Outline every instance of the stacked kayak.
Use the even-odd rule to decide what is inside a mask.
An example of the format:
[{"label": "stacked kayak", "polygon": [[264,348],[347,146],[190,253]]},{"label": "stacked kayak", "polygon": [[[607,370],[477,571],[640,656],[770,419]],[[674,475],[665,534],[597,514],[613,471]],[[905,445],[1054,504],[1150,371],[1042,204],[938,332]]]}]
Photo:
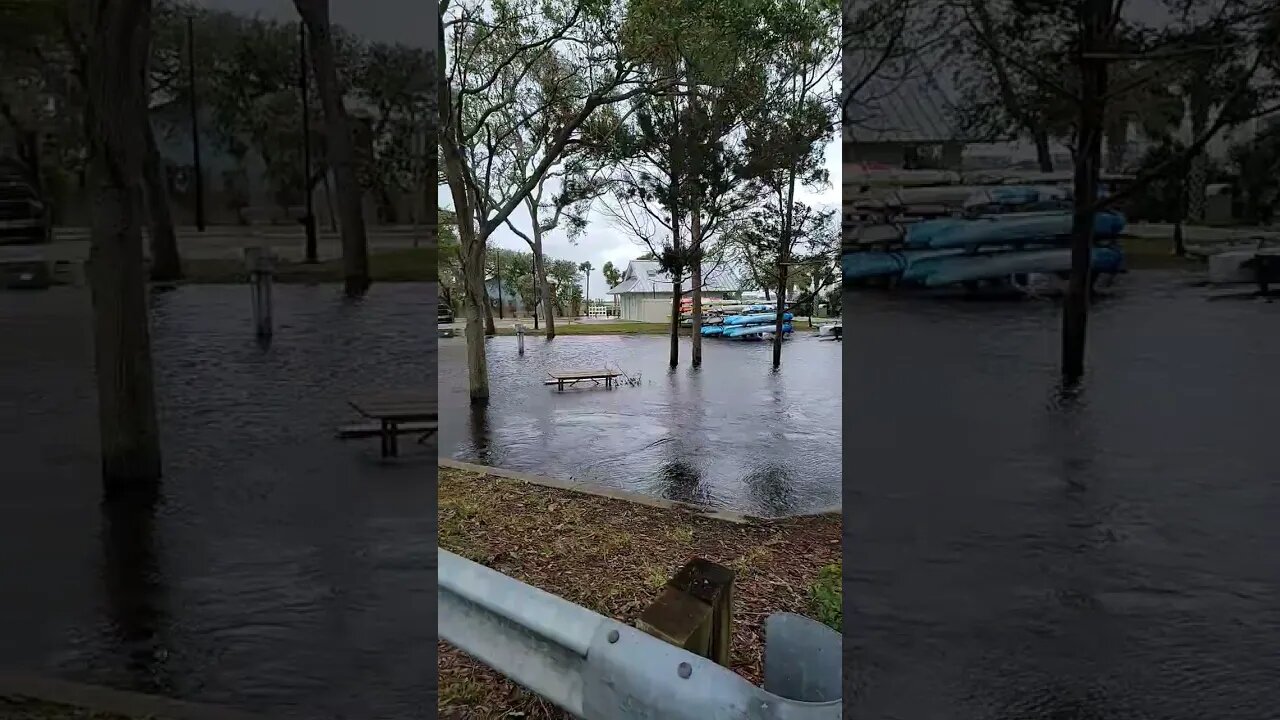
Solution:
[{"label": "stacked kayak", "polygon": [[[1065,212],[1025,213],[981,216],[974,218],[949,218],[924,221],[911,226],[903,238],[905,246],[911,248],[969,248],[987,245],[1018,244],[1064,244],[1070,242],[1072,215]],[[1124,231],[1125,219],[1117,213],[1097,213],[1094,224],[1095,237],[1103,240],[1117,237]]]},{"label": "stacked kayak", "polygon": [[[882,244],[878,248],[845,253],[842,258],[843,277],[848,281],[882,278],[904,284],[934,287],[1013,278],[1025,275],[1061,274],[1071,270],[1070,240],[1073,217],[1068,209],[1070,197],[1057,188],[1025,187],[998,187],[976,195],[966,207],[967,216],[926,220],[906,226],[896,244]],[[1094,230],[1096,242],[1091,261],[1094,274],[1111,274],[1123,271],[1123,252],[1113,243],[1125,229],[1126,219],[1116,212],[1096,213]]]},{"label": "stacked kayak", "polygon": [[[704,326],[722,323],[724,318],[741,314],[771,312],[775,308],[772,304],[749,303],[745,304],[741,301],[717,300],[704,300],[702,307],[702,322]],[[681,325],[688,326],[692,324],[692,298],[683,298],[681,304]]]},{"label": "stacked kayak", "polygon": [[[720,337],[738,339],[760,339],[766,337],[772,337],[776,330],[776,317],[774,313],[767,313],[762,312],[741,315],[727,316],[718,324],[706,325],[701,328],[701,334],[705,337]],[[793,330],[791,323],[793,319],[792,313],[788,312],[783,315],[784,324],[782,328],[784,335],[790,334]]]}]

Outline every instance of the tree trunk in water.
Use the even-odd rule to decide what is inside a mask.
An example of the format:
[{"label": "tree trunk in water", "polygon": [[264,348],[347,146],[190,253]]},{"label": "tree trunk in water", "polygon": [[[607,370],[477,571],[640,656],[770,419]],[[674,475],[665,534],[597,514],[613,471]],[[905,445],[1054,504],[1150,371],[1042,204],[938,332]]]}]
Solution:
[{"label": "tree trunk in water", "polygon": [[93,0],[89,56],[98,59],[87,68],[89,126],[92,130],[90,167],[94,196],[88,278],[91,289],[102,467],[105,493],[110,496],[137,491],[152,492],[162,473],[151,359],[140,209],[142,203],[141,180],[147,144],[142,128],[146,120],[146,69],[149,52],[151,0]]},{"label": "tree trunk in water", "polygon": [[[1107,72],[1105,61],[1082,59],[1080,68],[1082,80],[1077,154],[1074,181],[1074,206],[1071,253],[1072,264],[1064,307],[1062,350],[1062,373],[1065,384],[1075,384],[1084,375],[1084,364],[1095,217],[1093,206],[1097,203]],[[1109,0],[1086,0],[1082,27],[1082,48],[1087,52],[1096,50],[1106,30]]]},{"label": "tree trunk in water", "polygon": [[[701,172],[703,165],[702,157],[703,149],[701,142],[696,142],[691,157],[693,168],[690,174],[691,183],[690,204],[691,228],[689,246],[690,254],[691,306],[691,366],[697,368],[701,366],[702,358],[702,339],[701,335],[702,315],[702,231],[700,202],[702,189]],[[704,129],[697,100],[695,66],[689,63],[687,74],[688,101],[694,125],[694,132],[700,134]]]},{"label": "tree trunk in water", "polygon": [[534,231],[534,245],[533,249],[536,280],[538,284],[541,302],[544,312],[546,332],[545,337],[549,340],[556,336],[554,313],[550,311],[552,304],[552,297],[549,283],[547,279],[542,247],[541,232],[535,222]]},{"label": "tree trunk in water", "polygon": [[679,147],[681,135],[678,109],[674,107],[673,100],[674,120],[674,136],[676,140],[672,142],[670,163],[671,183],[668,189],[671,214],[672,248],[676,266],[672,271],[672,307],[671,314],[669,367],[674,368],[678,367],[679,346],[680,310],[682,295],[683,269],[683,255],[681,251],[680,230],[680,189],[681,185],[680,164],[683,148]]},{"label": "tree trunk in water", "polygon": [[1048,134],[1042,130],[1035,130],[1033,135],[1037,156],[1037,161],[1041,172],[1049,173],[1054,171],[1054,164]]},{"label": "tree trunk in water", "polygon": [[155,281],[176,281],[182,278],[181,263],[171,209],[167,179],[152,127],[148,119],[142,123],[142,130],[145,136],[146,147],[143,174],[146,187],[145,197],[149,220],[151,259],[151,279]]},{"label": "tree trunk in water", "polygon": [[794,234],[794,220],[795,194],[797,175],[793,167],[789,178],[778,257],[776,301],[775,310],[775,334],[773,340],[773,368],[780,368],[782,352],[784,316],[786,308],[788,273]]},{"label": "tree trunk in water", "polygon": [[680,310],[682,295],[681,289],[683,281],[682,273],[677,270],[672,273],[673,286],[670,334],[670,353],[669,364],[671,368],[676,368],[678,364],[679,350],[679,332],[681,315]]},{"label": "tree trunk in water", "polygon": [[788,269],[788,264],[790,260],[790,243],[789,238],[784,241],[778,268],[776,301],[775,308],[775,334],[773,339],[772,358],[774,369],[779,368],[781,363],[783,336],[784,317],[786,308],[785,303]]},{"label": "tree trunk in water", "polygon": [[[467,223],[460,222],[458,228],[463,246],[472,250],[463,253],[467,324],[465,330],[469,376],[470,399],[472,404],[488,404],[489,394],[485,338],[486,326],[486,309],[488,313],[488,323],[493,322],[484,282],[484,252],[485,240],[477,237],[473,229],[462,230]],[[477,252],[473,249],[477,247],[481,249]]]},{"label": "tree trunk in water", "polygon": [[339,80],[331,32],[328,0],[294,0],[295,5],[307,28],[310,38],[308,49],[324,114],[329,163],[334,173],[339,198],[338,207],[343,253],[345,291],[349,297],[364,295],[370,284],[366,230],[363,216],[362,191],[357,178],[352,133],[342,97],[343,91]]},{"label": "tree trunk in water", "polygon": [[439,43],[436,58],[437,105],[439,109],[441,134],[440,151],[444,163],[446,179],[453,197],[459,243],[459,256],[464,288],[464,309],[467,319],[465,332],[467,351],[470,402],[474,405],[483,405],[488,402],[489,388],[483,329],[483,316],[480,304],[484,303],[484,280],[485,238],[477,237],[471,200],[465,179],[464,161],[456,135],[457,127],[453,122],[452,96],[447,82],[443,22],[437,25]]},{"label": "tree trunk in water", "polygon": [[[702,339],[701,335],[702,319],[702,292],[701,288],[703,280],[701,257],[694,256],[690,273],[692,298],[691,309],[691,367],[701,367],[702,357]],[[698,225],[696,218],[693,222],[695,229]]]}]

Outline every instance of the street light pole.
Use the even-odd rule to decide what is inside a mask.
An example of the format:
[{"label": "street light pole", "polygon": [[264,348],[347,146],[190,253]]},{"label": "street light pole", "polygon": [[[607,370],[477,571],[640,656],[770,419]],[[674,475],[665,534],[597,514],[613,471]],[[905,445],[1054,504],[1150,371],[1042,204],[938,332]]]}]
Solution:
[{"label": "street light pole", "polygon": [[498,248],[496,251],[495,263],[499,305],[499,315],[500,319],[505,319],[504,308],[501,268],[501,252]]},{"label": "street light pole", "polygon": [[308,263],[317,263],[317,242],[313,198],[311,146],[310,140],[309,95],[308,62],[305,24],[299,22],[299,77],[302,113],[303,179],[305,198],[305,214],[302,219],[305,233],[305,258]]},{"label": "street light pole", "polygon": [[190,110],[190,120],[193,154],[193,163],[195,202],[195,220],[198,232],[205,232],[206,225],[202,164],[198,115],[198,107],[195,77],[194,28],[193,17],[186,17],[187,28],[187,55]]}]

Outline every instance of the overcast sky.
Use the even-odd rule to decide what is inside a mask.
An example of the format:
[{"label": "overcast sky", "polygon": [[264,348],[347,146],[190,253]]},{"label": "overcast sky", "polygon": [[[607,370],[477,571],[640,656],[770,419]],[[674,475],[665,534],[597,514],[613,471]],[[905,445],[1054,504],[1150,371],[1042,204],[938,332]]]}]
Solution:
[{"label": "overcast sky", "polygon": [[[415,47],[435,47],[434,19],[438,5],[434,0],[330,0],[331,21],[358,36],[376,42],[399,43]],[[292,0],[194,0],[196,4],[207,8],[224,10],[249,16],[258,15],[270,18],[292,21],[298,17]]]}]

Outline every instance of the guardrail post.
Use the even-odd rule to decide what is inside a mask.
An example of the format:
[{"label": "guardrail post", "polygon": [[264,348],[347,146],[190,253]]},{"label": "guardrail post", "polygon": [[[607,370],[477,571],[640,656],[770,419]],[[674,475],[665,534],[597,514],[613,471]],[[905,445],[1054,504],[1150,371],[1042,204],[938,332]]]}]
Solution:
[{"label": "guardrail post", "polygon": [[726,567],[698,557],[687,563],[667,582],[658,598],[642,613],[636,624],[638,629],[656,637],[727,667],[729,663],[732,639],[732,613],[734,572]]}]

